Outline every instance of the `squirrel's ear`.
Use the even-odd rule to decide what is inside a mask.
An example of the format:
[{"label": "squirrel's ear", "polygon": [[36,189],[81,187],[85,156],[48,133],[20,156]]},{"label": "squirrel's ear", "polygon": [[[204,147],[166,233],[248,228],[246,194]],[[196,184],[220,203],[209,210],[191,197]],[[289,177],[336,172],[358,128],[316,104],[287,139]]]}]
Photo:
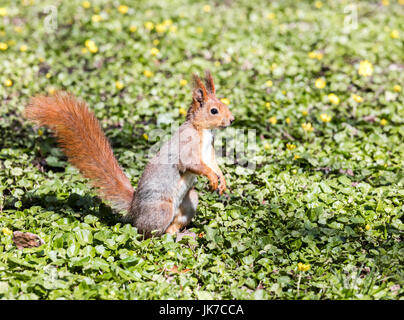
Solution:
[{"label": "squirrel's ear", "polygon": [[205,73],[205,81],[206,87],[207,89],[210,93],[215,94],[215,88],[212,76],[209,70],[206,70]]},{"label": "squirrel's ear", "polygon": [[193,88],[194,86],[193,93],[193,100],[199,103],[200,104],[207,100],[207,96],[208,94],[206,89],[203,83],[199,77],[195,74],[193,74]]}]

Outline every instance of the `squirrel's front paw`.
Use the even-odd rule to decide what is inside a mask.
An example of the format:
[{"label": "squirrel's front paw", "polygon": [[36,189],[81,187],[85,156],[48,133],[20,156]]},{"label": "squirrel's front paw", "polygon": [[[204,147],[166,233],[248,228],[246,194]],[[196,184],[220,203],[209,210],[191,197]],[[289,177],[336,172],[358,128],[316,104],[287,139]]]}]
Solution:
[{"label": "squirrel's front paw", "polygon": [[222,195],[225,190],[227,189],[226,184],[226,182],[223,176],[221,179],[220,177],[220,184],[218,188],[219,195]]},{"label": "squirrel's front paw", "polygon": [[218,187],[219,180],[217,176],[218,175],[213,175],[209,177],[209,181],[211,190],[214,191],[219,188]]}]

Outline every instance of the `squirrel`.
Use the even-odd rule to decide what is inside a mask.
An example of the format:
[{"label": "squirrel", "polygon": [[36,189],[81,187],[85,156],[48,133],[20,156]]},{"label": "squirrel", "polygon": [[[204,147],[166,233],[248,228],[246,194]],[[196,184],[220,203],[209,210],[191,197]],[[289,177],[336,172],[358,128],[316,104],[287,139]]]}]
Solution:
[{"label": "squirrel", "polygon": [[48,127],[55,135],[58,143],[72,165],[78,169],[84,177],[89,179],[100,195],[102,199],[110,201],[113,207],[126,211],[123,222],[131,224],[147,238],[153,235],[160,236],[165,233],[175,234],[188,225],[196,213],[198,202],[198,194],[194,187],[196,176],[204,176],[208,178],[211,191],[218,191],[221,196],[226,189],[226,180],[216,161],[212,129],[227,127],[234,121],[234,117],[226,104],[222,103],[216,96],[214,82],[210,72],[206,70],[204,82],[197,75],[193,74],[192,102],[187,112],[185,121],[152,159],[147,164],[135,190],[116,160],[109,142],[93,112],[89,110],[85,102],[64,91],[58,91],[52,96],[39,95],[31,98],[24,112],[24,116],[39,125]]}]

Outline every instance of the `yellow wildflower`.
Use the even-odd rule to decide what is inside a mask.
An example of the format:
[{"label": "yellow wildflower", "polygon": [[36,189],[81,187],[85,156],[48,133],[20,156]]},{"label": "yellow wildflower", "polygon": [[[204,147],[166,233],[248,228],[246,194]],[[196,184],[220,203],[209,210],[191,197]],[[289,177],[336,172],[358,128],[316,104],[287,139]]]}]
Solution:
[{"label": "yellow wildflower", "polygon": [[352,98],[353,98],[355,102],[359,103],[363,102],[363,98],[361,96],[354,94],[353,94]]},{"label": "yellow wildflower", "polygon": [[304,264],[300,262],[298,264],[298,271],[307,271],[311,268],[310,264]]},{"label": "yellow wildflower", "polygon": [[287,143],[286,146],[287,149],[291,151],[295,149],[296,147],[296,145],[295,144],[291,144]]},{"label": "yellow wildflower", "polygon": [[360,61],[359,70],[358,68],[358,73],[362,76],[368,77],[366,76],[371,76],[373,72],[373,65],[367,60],[362,60],[364,61]]},{"label": "yellow wildflower", "polygon": [[0,50],[4,51],[8,49],[8,47],[7,43],[0,42]]},{"label": "yellow wildflower", "polygon": [[149,139],[148,135],[145,133],[144,132],[143,137],[146,141],[147,140]]},{"label": "yellow wildflower", "polygon": [[398,39],[400,36],[399,31],[397,30],[392,30],[390,34],[390,37],[394,39]]},{"label": "yellow wildflower", "polygon": [[154,75],[152,71],[148,70],[144,70],[144,73],[143,71],[144,76],[148,77],[148,78],[153,76]]},{"label": "yellow wildflower", "polygon": [[221,102],[227,105],[231,104],[230,103],[229,99],[225,98],[223,98],[219,100],[221,101]]},{"label": "yellow wildflower", "polygon": [[323,6],[323,5],[322,1],[315,1],[315,7],[318,8],[322,8]]},{"label": "yellow wildflower", "polygon": [[303,129],[308,132],[311,132],[315,129],[311,126],[313,125],[309,122],[307,123],[303,123],[302,126]]},{"label": "yellow wildflower", "polygon": [[300,156],[296,154],[294,156],[294,160],[296,160],[300,158]]},{"label": "yellow wildflower", "polygon": [[393,90],[396,92],[401,92],[402,89],[400,85],[394,85]]},{"label": "yellow wildflower", "polygon": [[146,29],[151,30],[154,28],[154,23],[150,21],[146,21],[144,25]]},{"label": "yellow wildflower", "polygon": [[215,61],[215,66],[218,67],[221,65],[220,61]]},{"label": "yellow wildflower", "polygon": [[200,34],[201,33],[203,32],[203,28],[202,27],[198,27],[196,30],[196,32]]},{"label": "yellow wildflower", "polygon": [[398,0],[398,2],[400,5],[404,5],[404,0]]},{"label": "yellow wildflower", "polygon": [[136,32],[137,28],[137,26],[132,25],[133,26],[130,26],[129,30],[131,31],[129,32],[133,32],[131,33]]},{"label": "yellow wildflower", "polygon": [[167,19],[163,21],[163,25],[167,26],[171,26],[173,23],[174,22],[170,19]]},{"label": "yellow wildflower", "polygon": [[266,17],[268,20],[274,20],[275,18],[276,17],[274,13],[271,12],[267,14]]},{"label": "yellow wildflower", "polygon": [[182,86],[186,86],[188,82],[186,79],[181,79],[180,82],[181,87]]},{"label": "yellow wildflower", "polygon": [[102,19],[101,15],[95,14],[97,15],[93,15],[92,17],[92,21],[95,22],[100,22]]},{"label": "yellow wildflower", "polygon": [[98,50],[98,48],[96,44],[93,40],[86,40],[85,43],[86,48],[92,53],[96,53]]},{"label": "yellow wildflower", "polygon": [[13,81],[10,79],[8,79],[4,81],[4,85],[7,87],[11,87],[13,85]]},{"label": "yellow wildflower", "polygon": [[273,125],[275,125],[277,122],[277,118],[274,116],[271,117],[267,120]]},{"label": "yellow wildflower", "polygon": [[302,113],[302,114],[305,118],[308,114],[308,111],[307,110],[303,110]]},{"label": "yellow wildflower", "polygon": [[51,73],[46,73],[45,77],[48,79],[51,77]]},{"label": "yellow wildflower", "polygon": [[331,103],[335,104],[339,104],[340,100],[335,94],[332,93],[328,95],[328,98]]},{"label": "yellow wildflower", "polygon": [[210,5],[204,5],[203,7],[203,11],[206,12],[210,12],[211,10],[211,9]]},{"label": "yellow wildflower", "polygon": [[154,56],[158,55],[159,51],[159,49],[157,48],[152,48],[150,51],[150,53]]},{"label": "yellow wildflower", "polygon": [[188,113],[187,112],[184,108],[180,107],[182,108],[179,108],[179,113],[184,116]]},{"label": "yellow wildflower", "polygon": [[57,90],[53,87],[49,87],[48,90],[47,89],[49,95],[53,95],[56,91]]},{"label": "yellow wildflower", "polygon": [[323,113],[321,115],[320,113],[320,118],[322,122],[330,122],[332,118],[332,117],[327,114]]},{"label": "yellow wildflower", "polygon": [[166,26],[163,24],[157,24],[155,28],[158,33],[164,33],[166,30]]},{"label": "yellow wildflower", "polygon": [[291,120],[288,116],[285,120],[286,123],[289,124],[290,124]]},{"label": "yellow wildflower", "polygon": [[389,0],[382,0],[382,5],[387,6],[389,6],[390,3]]},{"label": "yellow wildflower", "polygon": [[326,81],[322,78],[318,78],[317,80],[316,78],[315,85],[316,87],[320,89],[324,88],[326,85]]},{"label": "yellow wildflower", "polygon": [[7,16],[8,13],[7,8],[3,7],[1,7],[0,10],[0,16]]},{"label": "yellow wildflower", "polygon": [[124,88],[124,84],[120,81],[116,81],[115,83],[115,87],[119,90],[123,89]]},{"label": "yellow wildflower", "polygon": [[153,42],[153,43],[156,47],[160,42],[158,39],[154,39]]},{"label": "yellow wildflower", "polygon": [[371,227],[370,226],[369,224],[366,224],[365,228],[368,232],[369,231]]},{"label": "yellow wildflower", "polygon": [[86,47],[82,47],[84,48],[81,48],[81,52],[84,54],[88,52],[88,49]]},{"label": "yellow wildflower", "polygon": [[389,122],[385,119],[381,119],[380,124],[382,126],[384,126]]},{"label": "yellow wildflower", "polygon": [[12,235],[13,234],[12,230],[11,230],[7,228],[2,228],[2,233],[5,235]]},{"label": "yellow wildflower", "polygon": [[271,109],[271,103],[270,102],[266,102],[266,107],[268,110]]},{"label": "yellow wildflower", "polygon": [[266,86],[268,87],[272,87],[273,86],[273,82],[271,80],[267,80],[269,81],[266,81]]},{"label": "yellow wildflower", "polygon": [[28,49],[29,48],[25,45],[21,45],[20,47],[20,51],[22,52],[26,52]]},{"label": "yellow wildflower", "polygon": [[91,7],[91,3],[88,1],[83,1],[82,3],[82,7],[86,9],[90,8]]},{"label": "yellow wildflower", "polygon": [[122,14],[126,14],[128,11],[129,7],[125,5],[121,5],[118,7],[118,11]]},{"label": "yellow wildflower", "polygon": [[269,150],[271,146],[269,143],[265,143],[264,148],[265,150]]},{"label": "yellow wildflower", "polygon": [[170,32],[175,33],[177,30],[178,29],[177,26],[173,25],[171,26],[170,26],[169,30]]},{"label": "yellow wildflower", "polygon": [[20,26],[15,26],[14,29],[15,32],[20,33],[22,32],[23,28]]}]

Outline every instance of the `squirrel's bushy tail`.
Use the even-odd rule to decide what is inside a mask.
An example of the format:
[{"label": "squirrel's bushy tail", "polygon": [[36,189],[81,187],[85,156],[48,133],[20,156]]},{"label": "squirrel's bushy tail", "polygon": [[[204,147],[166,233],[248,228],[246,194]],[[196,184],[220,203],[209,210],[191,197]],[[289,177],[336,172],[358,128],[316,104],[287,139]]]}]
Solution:
[{"label": "squirrel's bushy tail", "polygon": [[84,102],[77,99],[71,94],[64,92],[58,92],[54,95],[49,97],[45,96],[38,96],[31,98],[30,102],[25,111],[25,116],[40,125],[48,127],[55,133],[58,142],[68,158],[69,162],[79,169],[83,176],[91,180],[93,186],[99,189],[103,198],[111,201],[114,206],[120,209],[128,210],[132,201],[134,190],[125,174],[120,167],[113,153],[112,149],[95,116],[88,108]]}]

